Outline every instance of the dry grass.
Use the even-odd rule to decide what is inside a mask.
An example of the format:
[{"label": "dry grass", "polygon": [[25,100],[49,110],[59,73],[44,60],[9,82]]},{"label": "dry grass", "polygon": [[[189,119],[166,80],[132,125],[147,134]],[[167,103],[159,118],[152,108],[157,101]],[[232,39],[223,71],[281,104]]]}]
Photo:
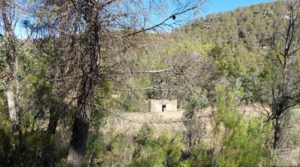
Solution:
[{"label": "dry grass", "polygon": [[[123,113],[111,114],[107,119],[107,123],[104,128],[104,133],[108,133],[111,134],[116,132],[120,132],[130,134],[136,133],[141,127],[144,123],[150,125],[153,129],[155,135],[159,135],[167,130],[175,133],[178,132],[182,132],[186,129],[182,121],[184,110],[180,110],[175,112],[174,112],[146,113]],[[212,136],[213,127],[212,123],[213,121],[213,117],[207,117],[213,115],[213,107],[202,109],[197,112],[198,119],[205,122],[207,134],[204,138],[210,139]],[[266,113],[265,109],[260,105],[256,104],[246,106],[240,107],[239,106],[238,111],[242,113],[246,116],[264,116]]]}]

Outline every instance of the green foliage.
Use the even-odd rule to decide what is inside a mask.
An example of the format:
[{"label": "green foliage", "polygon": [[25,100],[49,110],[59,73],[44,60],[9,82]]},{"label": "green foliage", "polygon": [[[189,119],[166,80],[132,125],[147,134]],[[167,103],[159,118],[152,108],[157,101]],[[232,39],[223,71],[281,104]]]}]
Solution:
[{"label": "green foliage", "polygon": [[203,146],[201,145],[199,145],[194,147],[193,146],[190,157],[187,159],[182,161],[181,164],[182,167],[196,167],[209,166],[213,166],[212,161],[213,154],[213,150],[208,150]]},{"label": "green foliage", "polygon": [[177,134],[171,134],[167,131],[165,134],[158,137],[154,137],[153,132],[149,125],[143,125],[139,131],[133,136],[128,136],[122,133],[117,133],[113,135],[107,144],[101,142],[101,135],[91,135],[91,138],[89,140],[86,164],[97,166],[109,166],[118,164],[128,166],[143,166],[147,167],[160,166],[179,166],[181,163],[182,150],[183,144],[181,135]]},{"label": "green foliage", "polygon": [[148,141],[150,139],[153,137],[153,131],[149,125],[145,124],[144,124],[139,131],[134,137],[135,142],[140,145],[145,145]]},{"label": "green foliage", "polygon": [[9,159],[11,152],[10,154],[10,150],[12,150],[12,147],[10,143],[11,138],[10,137],[8,134],[10,133],[6,131],[8,130],[6,130],[1,128],[0,131],[0,160],[1,165],[6,166],[8,166],[8,162],[7,160]]},{"label": "green foliage", "polygon": [[185,40],[180,42],[176,41],[176,40],[169,43],[165,50],[165,54],[168,55],[181,54],[192,53],[196,53],[203,56],[204,55],[208,53],[213,49],[215,45],[211,44],[203,44],[195,42],[193,39],[188,39],[187,37],[184,39]]},{"label": "green foliage", "polygon": [[121,134],[116,134],[111,140],[108,144],[107,148],[112,154],[116,154],[120,153],[122,146],[123,143],[122,142],[123,138],[124,140],[124,135],[120,133]]},{"label": "green foliage", "polygon": [[164,135],[157,137],[159,138],[154,138],[151,133],[151,129],[148,125],[144,125],[136,136],[135,141],[137,144],[136,148],[133,155],[131,165],[129,165],[134,167],[143,166],[147,167],[160,166],[179,166],[180,162],[181,155],[182,139],[179,135],[172,136],[168,133],[164,133]]},{"label": "green foliage", "polygon": [[199,19],[198,21],[195,21],[186,27],[186,31],[191,34],[199,38],[199,41],[203,41],[203,43],[215,43],[221,46],[228,45],[234,46],[241,43],[249,50],[255,50],[267,39],[271,32],[272,27],[271,26],[277,16],[275,12],[275,8],[279,4],[275,5],[272,3],[267,3],[253,6],[245,8],[239,8],[234,11],[216,14],[208,15],[207,17]]},{"label": "green foliage", "polygon": [[121,94],[120,98],[117,99],[117,104],[114,105],[114,107],[125,111],[128,112],[146,112],[145,103],[146,105],[146,99],[143,93],[138,93],[140,92],[134,93],[130,92],[126,92],[126,93]]},{"label": "green foliage", "polygon": [[[193,22],[185,27],[176,31],[179,34],[185,34],[187,40],[196,41],[198,46],[210,44],[213,47],[208,51],[208,55],[213,59],[212,61],[223,77],[233,84],[238,77],[241,80],[245,89],[245,95],[243,100],[246,102],[254,102],[261,101],[259,97],[263,96],[270,96],[266,82],[265,85],[257,85],[258,81],[270,80],[271,75],[274,70],[270,69],[270,63],[275,65],[274,61],[269,63],[268,59],[271,54],[269,45],[273,26],[280,13],[284,13],[285,8],[279,3],[267,3],[265,4],[255,5],[250,7],[240,8],[234,11],[209,15]],[[209,92],[213,92],[213,88],[207,91]]]},{"label": "green foliage", "polygon": [[6,127],[0,124],[0,160],[1,166],[19,166],[23,167],[28,166],[43,166],[44,162],[47,160],[52,162],[52,164],[60,163],[65,156],[65,152],[61,150],[63,150],[62,145],[54,143],[62,139],[58,136],[60,135],[54,136],[50,136],[44,131],[30,131],[32,132],[22,134],[22,140],[20,140],[20,136],[16,136],[10,132],[10,127]]},{"label": "green foliage", "polygon": [[200,88],[195,88],[193,94],[188,98],[188,102],[185,107],[186,110],[194,110],[196,109],[208,107],[210,104],[210,102],[207,96],[207,91]]},{"label": "green foliage", "polygon": [[245,117],[237,111],[236,106],[234,99],[235,92],[225,86],[218,85],[216,89],[218,94],[217,102],[216,107],[217,107],[216,126],[217,133],[223,136],[220,144],[222,148],[217,157],[217,166],[256,166],[262,161],[268,161],[267,141],[270,133],[270,125],[266,125],[262,118],[252,117]]},{"label": "green foliage", "polygon": [[7,166],[8,164],[8,160],[11,155],[12,146],[11,145],[10,125],[10,124],[7,111],[4,106],[4,102],[3,97],[1,92],[0,94],[0,164],[4,166]]},{"label": "green foliage", "polygon": [[[254,73],[259,73],[263,66],[264,58],[261,54],[256,52],[247,50],[247,48],[241,44],[234,47],[230,46],[226,46],[222,48],[222,53],[213,53],[215,58],[215,62],[218,68],[226,74],[237,77],[245,77],[250,74],[248,73],[256,74]],[[221,55],[216,55],[216,54],[220,54]]]}]

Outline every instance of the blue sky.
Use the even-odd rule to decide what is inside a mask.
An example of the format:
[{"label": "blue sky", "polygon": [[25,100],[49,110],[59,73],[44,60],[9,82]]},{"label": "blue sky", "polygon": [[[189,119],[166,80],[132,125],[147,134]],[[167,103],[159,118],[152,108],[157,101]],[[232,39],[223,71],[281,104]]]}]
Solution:
[{"label": "blue sky", "polygon": [[[239,7],[251,6],[252,5],[261,3],[274,2],[274,0],[208,0],[201,8],[200,16],[204,16],[208,14],[215,13],[223,12],[233,10]],[[18,36],[22,38],[26,37],[27,35],[25,34],[27,34],[22,27],[23,26],[18,25],[15,30],[17,35]],[[160,18],[157,19],[159,20],[153,20],[153,22],[159,22]],[[187,20],[186,20],[187,22],[189,21]],[[194,18],[189,18],[192,19]]]},{"label": "blue sky", "polygon": [[203,12],[201,15],[205,15],[209,13],[215,13],[222,12],[226,11],[233,10],[239,7],[250,6],[255,4],[271,2],[274,2],[274,0],[208,0],[202,9],[203,9],[204,14]]},{"label": "blue sky", "polygon": [[[207,0],[200,8],[200,13],[198,13],[192,17],[191,16],[191,12],[186,13],[179,16],[178,17],[181,22],[177,25],[173,27],[178,27],[187,24],[200,17],[204,17],[209,14],[230,11],[234,10],[240,7],[245,7],[258,4],[271,2],[275,2],[275,0]],[[154,17],[153,17],[150,24],[148,25],[156,24],[164,20],[164,17],[156,16]],[[167,27],[162,27],[167,31],[171,30],[171,29]],[[171,14],[174,11],[171,9],[177,8],[176,7],[172,8],[171,8],[169,13]],[[172,24],[172,20],[171,20],[167,22],[171,24]],[[190,2],[190,0],[181,0],[184,1]]]}]

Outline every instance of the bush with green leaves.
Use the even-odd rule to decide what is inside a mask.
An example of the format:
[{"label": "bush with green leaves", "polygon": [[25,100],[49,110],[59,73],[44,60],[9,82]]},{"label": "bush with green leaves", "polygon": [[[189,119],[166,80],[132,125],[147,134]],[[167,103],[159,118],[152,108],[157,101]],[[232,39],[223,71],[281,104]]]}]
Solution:
[{"label": "bush with green leaves", "polygon": [[199,167],[206,166],[204,167],[214,166],[212,165],[213,155],[213,151],[212,149],[208,149],[204,146],[200,144],[201,145],[194,146],[191,151],[191,153],[188,157],[187,159],[182,159],[180,166],[185,167]]},{"label": "bush with green leaves", "polygon": [[228,86],[224,85],[218,85],[216,88],[217,95],[216,112],[217,110],[216,119],[216,125],[215,130],[217,134],[222,136],[222,140],[220,142],[219,150],[216,154],[216,162],[215,162],[217,166],[258,166],[259,163],[264,162],[266,166],[269,159],[269,153],[267,147],[268,140],[270,136],[271,128],[270,124],[264,122],[263,118],[242,115],[237,109],[237,101],[235,100],[236,92],[232,91],[234,90]]},{"label": "bush with green leaves", "polygon": [[182,138],[179,134],[172,135],[167,132],[157,138],[154,137],[152,130],[148,125],[143,125],[138,134],[134,138],[136,145],[136,147],[133,154],[132,161],[130,166],[134,167],[138,167],[143,166],[143,167],[164,166],[179,166],[181,158]]}]

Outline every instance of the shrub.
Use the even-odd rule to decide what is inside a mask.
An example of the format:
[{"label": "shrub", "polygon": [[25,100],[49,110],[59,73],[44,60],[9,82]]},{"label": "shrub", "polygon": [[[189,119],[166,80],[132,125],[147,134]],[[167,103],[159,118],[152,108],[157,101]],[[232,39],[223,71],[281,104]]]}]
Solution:
[{"label": "shrub", "polygon": [[231,88],[219,86],[216,88],[218,96],[216,105],[217,109],[216,123],[217,127],[224,126],[224,132],[217,131],[218,135],[222,135],[222,140],[220,141],[220,145],[221,149],[217,154],[216,166],[258,166],[259,163],[268,158],[267,143],[268,137],[270,133],[270,125],[266,124],[265,123],[262,118],[252,117],[251,116],[247,117],[236,111],[236,104],[234,100],[235,93]]}]

